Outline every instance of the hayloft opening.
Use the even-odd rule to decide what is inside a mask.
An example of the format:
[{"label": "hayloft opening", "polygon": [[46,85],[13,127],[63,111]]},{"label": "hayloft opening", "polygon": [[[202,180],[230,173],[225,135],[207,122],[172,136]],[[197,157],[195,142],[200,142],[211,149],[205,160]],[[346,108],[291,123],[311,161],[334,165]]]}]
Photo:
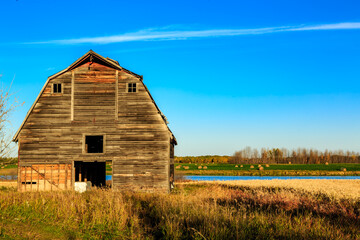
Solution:
[{"label": "hayloft opening", "polygon": [[53,84],[53,93],[62,93],[62,88],[61,83],[56,83],[58,84]]},{"label": "hayloft opening", "polygon": [[75,182],[85,182],[89,184],[90,186],[95,187],[105,187],[106,185],[106,163],[104,162],[88,162],[76,161],[74,162],[75,170]]},{"label": "hayloft opening", "polygon": [[128,89],[127,89],[129,93],[132,92],[136,92],[137,91],[136,88],[136,83],[128,83]]},{"label": "hayloft opening", "polygon": [[85,152],[88,153],[103,153],[104,145],[103,136],[86,136],[85,139]]}]

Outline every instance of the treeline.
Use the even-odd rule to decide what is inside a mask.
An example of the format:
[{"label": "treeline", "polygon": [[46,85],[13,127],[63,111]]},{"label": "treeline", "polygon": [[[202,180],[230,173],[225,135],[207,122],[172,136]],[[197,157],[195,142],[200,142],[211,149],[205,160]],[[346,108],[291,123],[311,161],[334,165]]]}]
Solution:
[{"label": "treeline", "polygon": [[174,158],[174,162],[177,163],[229,163],[229,160],[233,157],[229,156],[225,156],[211,155],[207,155],[205,156],[189,156],[179,157],[175,156]]},{"label": "treeline", "polygon": [[359,152],[338,150],[336,151],[330,151],[328,150],[322,151],[311,149],[301,148],[290,150],[283,148],[275,148],[269,149],[263,148],[259,151],[250,147],[247,147],[242,150],[235,152],[233,156],[230,158],[229,163],[240,164],[238,163],[249,164],[271,163],[282,164],[310,164],[333,163],[360,163],[360,159]]},{"label": "treeline", "polygon": [[262,148],[260,151],[255,148],[247,147],[242,150],[235,152],[233,156],[206,155],[204,156],[175,156],[174,159],[175,163],[220,163],[243,164],[262,164],[266,163],[271,164],[277,163],[278,164],[314,164],[337,163],[360,163],[360,156],[359,152],[338,150],[336,151],[330,151],[328,150],[322,151],[311,149],[300,148],[291,150],[284,148],[274,148],[270,149],[266,148]]}]

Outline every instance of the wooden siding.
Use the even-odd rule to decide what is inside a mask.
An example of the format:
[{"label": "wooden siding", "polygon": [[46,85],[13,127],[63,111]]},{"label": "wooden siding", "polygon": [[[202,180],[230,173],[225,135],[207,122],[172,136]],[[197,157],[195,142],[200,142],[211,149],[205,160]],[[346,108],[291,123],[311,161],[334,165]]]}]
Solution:
[{"label": "wooden siding", "polygon": [[[119,70],[97,63],[87,62],[72,70],[64,73],[49,81],[33,110],[24,124],[19,135],[19,158],[21,164],[35,165],[42,164],[71,164],[75,161],[113,161],[113,187],[117,189],[129,189],[149,191],[169,191],[169,175],[170,153],[169,143],[171,135],[159,112],[145,88],[142,82],[139,78],[124,71]],[[106,135],[104,153],[95,154],[85,153],[83,146],[86,135]],[[136,82],[138,90],[136,93],[126,93],[127,82]],[[59,94],[52,93],[51,88],[53,83],[62,83],[63,93]]]},{"label": "wooden siding", "polygon": [[72,179],[71,164],[35,164],[27,166],[19,166],[19,190],[24,191],[35,191],[58,190],[70,190],[72,187]]}]

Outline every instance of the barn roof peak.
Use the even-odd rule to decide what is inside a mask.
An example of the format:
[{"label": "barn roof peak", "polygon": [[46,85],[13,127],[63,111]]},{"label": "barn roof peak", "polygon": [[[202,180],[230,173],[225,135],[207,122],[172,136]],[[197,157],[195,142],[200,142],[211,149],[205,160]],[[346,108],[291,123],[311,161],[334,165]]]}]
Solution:
[{"label": "barn roof peak", "polygon": [[137,77],[138,77],[142,78],[143,77],[130,71],[120,66],[120,65],[117,61],[112,59],[108,57],[104,57],[90,49],[90,50],[81,57],[79,58],[69,66],[65,69],[48,77],[50,79],[54,78],[66,72],[74,69],[86,62],[98,62],[104,65],[114,68],[114,69],[123,70]]},{"label": "barn roof peak", "polygon": [[76,68],[86,62],[97,62],[102,64],[127,73],[132,75],[138,78],[144,86],[152,101],[157,109],[169,131],[171,133],[172,139],[177,146],[177,142],[175,137],[167,125],[168,123],[166,118],[164,114],[160,110],[154,100],[145,84],[143,82],[143,76],[132,72],[120,66],[118,62],[108,57],[104,57],[95,52],[91,49],[81,57],[74,62],[67,68],[53,75],[49,76],[45,84],[27,114],[25,118],[20,127],[14,136],[13,139],[14,142],[17,142],[19,134],[30,114],[34,108],[45,88],[51,79],[55,78],[63,74]]}]

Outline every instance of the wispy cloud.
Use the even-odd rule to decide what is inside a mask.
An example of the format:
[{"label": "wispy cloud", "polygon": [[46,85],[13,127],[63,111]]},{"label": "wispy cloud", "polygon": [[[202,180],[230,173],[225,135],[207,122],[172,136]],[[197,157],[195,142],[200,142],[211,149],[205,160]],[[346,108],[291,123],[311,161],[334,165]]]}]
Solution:
[{"label": "wispy cloud", "polygon": [[32,42],[29,44],[56,44],[63,45],[86,44],[105,44],[125,42],[144,41],[159,41],[182,40],[197,38],[223,37],[230,36],[253,35],[276,33],[282,32],[303,31],[335,30],[339,30],[360,29],[360,22],[349,22],[345,23],[340,23],[316,25],[285,26],[276,27],[245,29],[218,29],[196,30],[168,30],[172,28],[167,27],[154,29],[147,29],[131,33],[126,33],[112,36],[92,37],[68,39],[55,40]]},{"label": "wispy cloud", "polygon": [[47,71],[51,71],[55,69],[55,67],[49,67],[45,70]]}]

